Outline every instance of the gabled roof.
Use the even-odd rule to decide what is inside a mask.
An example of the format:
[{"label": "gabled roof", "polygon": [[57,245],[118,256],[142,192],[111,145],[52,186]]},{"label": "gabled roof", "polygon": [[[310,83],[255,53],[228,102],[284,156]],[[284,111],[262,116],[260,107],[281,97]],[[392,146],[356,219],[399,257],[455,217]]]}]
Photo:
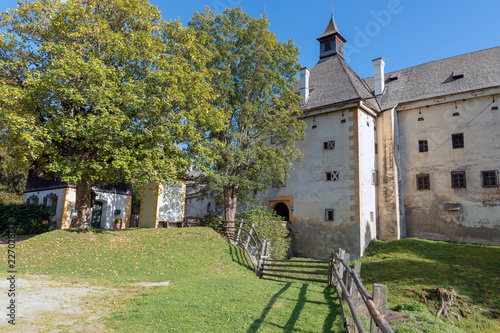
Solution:
[{"label": "gabled roof", "polygon": [[[466,92],[494,87],[500,87],[500,47],[488,49],[430,62],[413,67],[385,74],[385,91],[378,99],[382,110],[390,109],[398,104]],[[364,80],[372,91],[374,86],[374,80],[372,76]]]},{"label": "gabled roof", "polygon": [[309,97],[305,105],[300,108],[303,110],[315,109],[331,105],[344,103],[350,101],[371,99],[373,95],[370,89],[366,84],[347,64],[344,59],[337,55],[320,60],[311,70],[309,82],[310,86]]}]

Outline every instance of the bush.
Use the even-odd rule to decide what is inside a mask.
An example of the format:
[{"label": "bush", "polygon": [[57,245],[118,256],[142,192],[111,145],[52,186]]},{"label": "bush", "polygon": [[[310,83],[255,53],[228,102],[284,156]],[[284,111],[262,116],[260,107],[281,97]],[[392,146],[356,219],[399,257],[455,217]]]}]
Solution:
[{"label": "bush", "polygon": [[254,224],[255,229],[262,241],[266,240],[271,242],[271,257],[275,259],[285,259],[289,248],[291,244],[291,239],[286,237],[288,233],[286,229],[282,227],[283,218],[277,215],[275,211],[269,212],[265,206],[255,205],[239,214],[247,223]]},{"label": "bush", "polygon": [[198,225],[203,226],[211,228],[222,235],[224,235],[225,230],[224,228],[223,217],[216,215],[212,213],[209,213],[204,215],[202,219],[201,218]]},{"label": "bush", "polygon": [[[9,231],[9,225],[16,225],[16,235],[25,235],[40,234],[49,231],[54,222],[50,219],[53,215],[53,208],[42,205],[22,203],[24,204],[0,204],[0,235],[6,235]],[[48,224],[43,224],[43,221],[48,221]]]}]

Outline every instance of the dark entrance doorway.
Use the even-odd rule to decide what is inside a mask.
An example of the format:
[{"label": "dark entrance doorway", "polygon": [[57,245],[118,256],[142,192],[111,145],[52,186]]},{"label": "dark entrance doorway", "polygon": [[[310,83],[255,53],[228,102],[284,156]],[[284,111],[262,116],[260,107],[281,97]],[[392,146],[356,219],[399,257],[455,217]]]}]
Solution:
[{"label": "dark entrance doorway", "polygon": [[289,221],[289,210],[286,204],[284,203],[279,203],[274,207],[274,211],[278,214],[277,215],[281,216],[285,218],[285,221]]},{"label": "dark entrance doorway", "polygon": [[91,227],[94,228],[100,228],[101,224],[102,213],[103,207],[103,203],[99,201],[96,201],[93,206],[92,208],[91,223]]}]

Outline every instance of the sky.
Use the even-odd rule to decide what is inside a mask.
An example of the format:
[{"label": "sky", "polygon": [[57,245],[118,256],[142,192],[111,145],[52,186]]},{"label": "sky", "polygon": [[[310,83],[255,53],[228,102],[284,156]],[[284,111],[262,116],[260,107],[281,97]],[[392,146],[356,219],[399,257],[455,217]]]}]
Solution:
[{"label": "sky", "polygon": [[[254,17],[260,17],[263,13],[267,14],[271,29],[279,41],[293,40],[300,50],[300,62],[302,66],[311,68],[319,61],[319,42],[315,39],[322,34],[330,19],[333,5],[334,17],[341,34],[347,41],[345,48],[346,62],[363,78],[374,76],[372,60],[382,56],[386,61],[386,73],[431,61],[493,47],[500,46],[500,0],[346,0],[318,0],[306,1],[286,0],[185,0],[181,1],[149,0],[162,11],[162,17],[166,20],[180,19],[183,25],[187,25],[194,11],[202,12],[206,5],[218,12],[231,6],[242,6],[244,11]],[[15,7],[18,2],[13,0],[1,0],[0,11]]]}]

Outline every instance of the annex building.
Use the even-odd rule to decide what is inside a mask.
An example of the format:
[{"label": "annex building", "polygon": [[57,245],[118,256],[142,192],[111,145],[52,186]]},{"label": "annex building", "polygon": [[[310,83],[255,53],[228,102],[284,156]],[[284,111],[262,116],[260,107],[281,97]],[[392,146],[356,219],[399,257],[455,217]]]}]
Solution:
[{"label": "annex building", "polygon": [[319,38],[319,61],[312,69],[302,68],[296,92],[302,97],[300,118],[307,124],[306,139],[297,143],[305,158],[300,162],[296,162],[285,185],[272,187],[260,198],[272,209],[289,218],[294,229],[294,251],[296,255],[319,258],[327,258],[331,251],[341,247],[355,257],[361,256],[372,239],[393,240],[409,237],[500,245],[500,190],[498,180],[500,165],[500,47],[488,49],[431,62],[385,74],[383,58],[373,60],[374,77],[362,79],[349,67],[344,58],[344,40],[332,16],[327,28]]}]

